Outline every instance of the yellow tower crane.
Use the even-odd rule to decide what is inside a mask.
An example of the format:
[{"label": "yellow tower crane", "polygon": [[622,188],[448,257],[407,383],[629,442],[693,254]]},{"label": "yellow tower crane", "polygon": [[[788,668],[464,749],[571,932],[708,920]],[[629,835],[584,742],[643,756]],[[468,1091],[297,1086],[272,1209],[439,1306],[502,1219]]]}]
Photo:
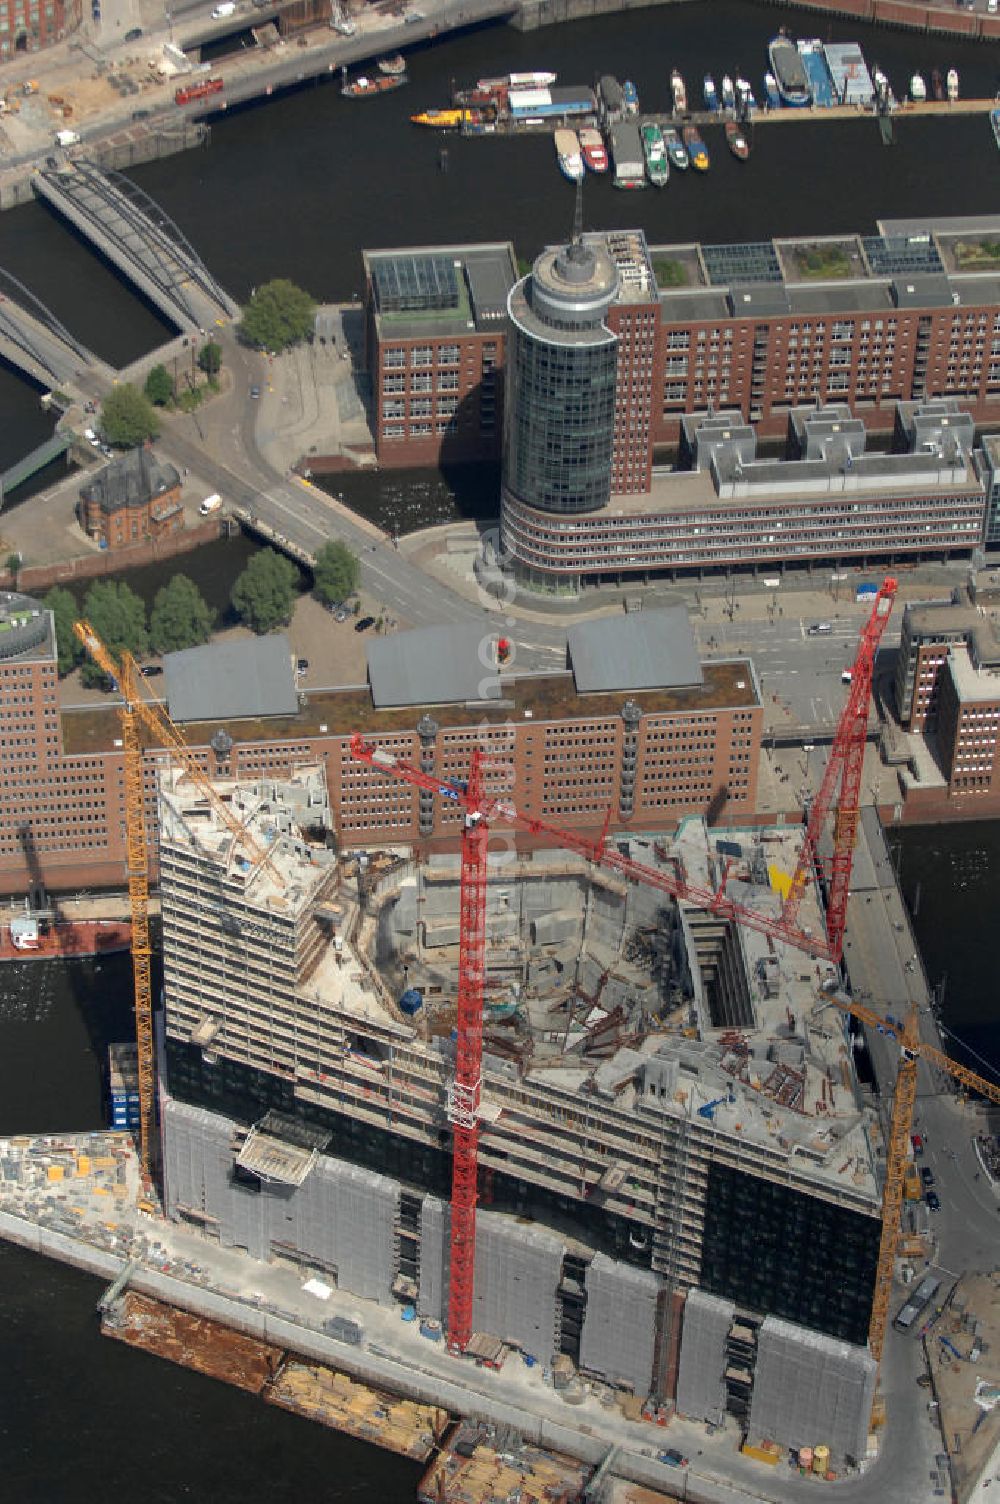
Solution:
[{"label": "yellow tower crane", "polygon": [[899,1044],[900,1052],[891,1119],[882,1207],[881,1239],[869,1331],[870,1350],[877,1361],[881,1361],[891,1299],[895,1258],[900,1235],[900,1217],[905,1188],[905,1172],[908,1161],[919,1060],[946,1072],[972,1090],[1000,1104],[1000,1086],[953,1060],[942,1051],[920,1039],[917,1007],[913,1004],[905,1021],[885,1016],[856,1002],[831,994],[828,1001]]},{"label": "yellow tower crane", "polygon": [[143,773],[143,751],[137,722],[141,720],[156,744],[168,749],[254,864],[266,867],[282,888],[283,880],[264,849],[253,839],[231,807],[218,795],[180,732],[161,705],[142,696],[144,680],[132,655],[123,649],[116,660],[93,628],[85,620],[74,623],[74,632],[94,662],[117,684],[123,698],[120,713],[123,735],[127,873],[131,919],[140,1114],[139,1156],[142,1175],[147,1182],[152,1175],[155,1107],[152,1002],[148,905],[149,895],[148,852]]}]

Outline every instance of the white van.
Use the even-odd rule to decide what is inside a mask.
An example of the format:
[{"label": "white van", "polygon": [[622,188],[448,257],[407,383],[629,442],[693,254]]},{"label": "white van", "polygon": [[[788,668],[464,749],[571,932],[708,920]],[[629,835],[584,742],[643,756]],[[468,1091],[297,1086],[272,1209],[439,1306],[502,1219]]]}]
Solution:
[{"label": "white van", "polygon": [[199,507],[199,511],[201,515],[206,516],[214,512],[220,508],[222,504],[222,497],[217,493],[213,493],[205,498],[201,503]]},{"label": "white van", "polygon": [[229,17],[235,14],[237,7],[233,0],[222,0],[222,3],[217,4],[211,12],[211,19],[220,19]]}]

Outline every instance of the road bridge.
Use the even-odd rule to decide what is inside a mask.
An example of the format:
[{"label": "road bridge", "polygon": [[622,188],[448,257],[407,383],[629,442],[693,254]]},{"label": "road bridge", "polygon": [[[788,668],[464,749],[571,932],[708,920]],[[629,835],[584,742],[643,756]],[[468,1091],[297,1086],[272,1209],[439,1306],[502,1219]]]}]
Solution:
[{"label": "road bridge", "polygon": [[72,439],[66,434],[57,432],[37,446],[28,454],[0,475],[0,505],[6,496],[47,465],[67,451],[71,447]]},{"label": "road bridge", "polygon": [[84,158],[59,168],[41,170],[33,176],[34,191],[68,220],[170,320],[182,330],[205,332],[214,322],[236,318],[238,305],[210,273],[184,235],[154,200],[122,174],[102,169]]},{"label": "road bridge", "polygon": [[[44,304],[14,276],[0,268],[0,356],[45,389],[72,386],[82,371],[88,368],[102,368],[102,362],[76,339]],[[105,367],[109,380],[112,373]]]}]

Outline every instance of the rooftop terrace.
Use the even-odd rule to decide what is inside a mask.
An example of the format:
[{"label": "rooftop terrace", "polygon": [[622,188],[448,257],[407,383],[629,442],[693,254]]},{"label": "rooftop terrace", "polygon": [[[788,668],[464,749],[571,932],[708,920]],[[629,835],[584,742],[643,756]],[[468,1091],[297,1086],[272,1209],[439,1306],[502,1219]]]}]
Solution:
[{"label": "rooftop terrace", "polygon": [[[567,718],[605,719],[619,716],[625,699],[632,698],[645,713],[700,713],[727,708],[750,708],[758,702],[749,660],[736,659],[724,662],[706,662],[703,685],[643,691],[579,694],[572,672],[516,677],[501,675],[502,700],[449,706],[440,716],[446,726],[480,725],[484,720],[505,723],[512,719],[541,722]],[[369,688],[357,686],[310,696],[295,716],[245,719],[225,725],[234,742],[286,741],[364,733],[377,736],[415,729],[421,707],[376,710]],[[122,741],[119,717],[114,702],[93,710],[64,711],[62,718],[64,752],[70,756],[113,750]],[[195,728],[189,739],[193,745],[208,743],[208,724]],[[156,745],[147,737],[146,746]]]}]

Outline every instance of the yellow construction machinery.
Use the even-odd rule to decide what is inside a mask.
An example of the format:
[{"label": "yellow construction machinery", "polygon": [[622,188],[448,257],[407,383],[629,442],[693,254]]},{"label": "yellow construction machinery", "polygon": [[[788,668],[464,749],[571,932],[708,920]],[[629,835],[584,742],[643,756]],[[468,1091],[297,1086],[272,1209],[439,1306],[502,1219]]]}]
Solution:
[{"label": "yellow construction machinery", "polygon": [[120,711],[123,737],[127,870],[131,918],[140,1109],[140,1166],[146,1183],[152,1176],[155,1110],[151,975],[150,971],[148,846],[144,801],[143,752],[137,722],[141,720],[154,742],[177,761],[254,864],[266,866],[281,887],[284,883],[264,850],[254,841],[230,806],[217,794],[198,761],[163,707],[142,694],[145,681],[133,656],[123,649],[116,659],[88,622],[77,621],[73,630],[91,658],[118,687],[123,699]]},{"label": "yellow construction machinery", "polygon": [[908,1173],[914,1103],[916,1095],[918,1062],[922,1059],[929,1065],[948,1073],[969,1089],[1000,1104],[1000,1084],[987,1080],[920,1039],[918,1013],[914,1004],[905,1020],[895,1019],[835,994],[829,994],[829,1002],[900,1045],[900,1056],[893,1102],[882,1205],[882,1224],[880,1248],[869,1330],[869,1347],[877,1361],[881,1361],[892,1291],[894,1264],[901,1231],[900,1218]]}]

